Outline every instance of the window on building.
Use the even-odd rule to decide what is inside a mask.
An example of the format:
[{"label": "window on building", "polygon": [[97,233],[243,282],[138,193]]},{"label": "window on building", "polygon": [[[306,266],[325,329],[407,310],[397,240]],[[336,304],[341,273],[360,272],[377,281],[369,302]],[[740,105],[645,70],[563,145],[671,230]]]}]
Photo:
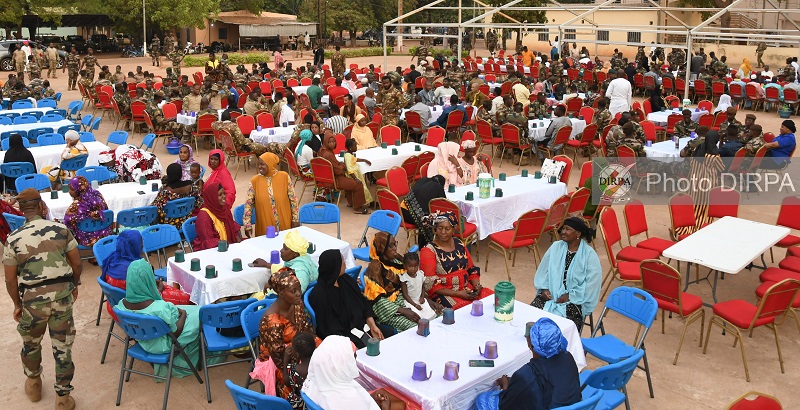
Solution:
[{"label": "window on building", "polygon": [[218,33],[218,37],[220,40],[224,40],[227,39],[227,28],[220,27]]},{"label": "window on building", "polygon": [[576,38],[576,30],[574,29],[565,29],[564,32],[564,39],[567,40],[575,40]]},{"label": "window on building", "polygon": [[627,42],[632,43],[641,43],[641,32],[628,32],[627,37]]},{"label": "window on building", "polygon": [[539,32],[538,33],[538,41],[547,42],[549,42],[549,32],[547,31],[541,31]]},{"label": "window on building", "polygon": [[609,41],[609,31],[605,30],[600,30],[598,31],[597,32],[597,40],[600,41]]}]

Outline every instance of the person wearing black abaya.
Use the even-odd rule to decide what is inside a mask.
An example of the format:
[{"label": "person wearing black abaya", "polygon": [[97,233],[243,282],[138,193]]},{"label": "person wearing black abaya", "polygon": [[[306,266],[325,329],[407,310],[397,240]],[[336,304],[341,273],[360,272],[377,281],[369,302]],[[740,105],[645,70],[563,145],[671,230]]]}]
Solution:
[{"label": "person wearing black abaya", "polygon": [[405,198],[402,209],[404,219],[409,222],[412,222],[419,228],[417,242],[421,249],[425,246],[434,239],[432,229],[423,227],[422,218],[430,213],[429,206],[430,199],[441,198],[446,198],[446,194],[444,190],[445,178],[440,175],[436,175],[430,178],[424,177],[417,181],[411,189],[410,193]]},{"label": "person wearing black abaya", "polygon": [[[17,134],[14,134],[9,137],[9,148],[7,151],[3,161],[4,164],[12,162],[23,162],[32,164],[35,172],[37,170],[34,157],[30,151],[24,145],[21,135]],[[5,185],[6,189],[16,191],[15,183],[16,177],[4,177]]]},{"label": "person wearing black abaya", "polygon": [[369,336],[363,333],[366,327],[375,338],[383,339],[383,335],[374,319],[375,315],[368,300],[364,296],[355,280],[345,273],[345,265],[339,249],[329,249],[322,253],[319,260],[319,275],[317,284],[313,288],[309,296],[309,303],[315,312],[317,335],[322,339],[330,335],[338,335],[348,337],[359,348],[365,347],[365,341]]}]

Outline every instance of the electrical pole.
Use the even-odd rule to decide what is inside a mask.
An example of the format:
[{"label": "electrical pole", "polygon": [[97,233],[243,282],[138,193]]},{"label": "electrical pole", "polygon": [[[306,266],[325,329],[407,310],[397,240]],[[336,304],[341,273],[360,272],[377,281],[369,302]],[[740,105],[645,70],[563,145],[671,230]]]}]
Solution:
[{"label": "electrical pole", "polygon": [[[401,35],[397,37],[397,52],[401,52],[403,44],[403,39],[402,35]],[[398,17],[402,16],[403,14],[403,0],[398,0]],[[397,26],[398,34],[402,34],[404,31],[404,27],[400,26]],[[402,19],[398,20],[398,24],[402,24]]]},{"label": "electrical pole", "polygon": [[322,6],[321,4],[322,0],[317,0],[317,40],[321,39],[322,31],[321,27],[322,25]]},{"label": "electrical pole", "polygon": [[143,56],[147,54],[147,43],[146,22],[146,9],[145,0],[142,0],[143,10],[143,52],[142,54]]}]

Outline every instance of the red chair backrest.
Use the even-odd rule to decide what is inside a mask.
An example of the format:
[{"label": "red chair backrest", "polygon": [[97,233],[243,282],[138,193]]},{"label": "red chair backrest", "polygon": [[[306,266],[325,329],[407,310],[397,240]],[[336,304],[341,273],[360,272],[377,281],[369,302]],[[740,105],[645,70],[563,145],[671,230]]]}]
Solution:
[{"label": "red chair backrest", "polygon": [[[429,205],[430,212],[433,213],[437,211],[446,212],[452,212],[455,216],[457,220],[461,220],[461,214],[459,206],[452,202],[444,198],[435,198],[430,200]],[[461,228],[461,224],[457,224],[455,228],[455,236],[461,235],[462,231]]]},{"label": "red chair backrest", "polygon": [[371,131],[373,135],[373,138],[377,141],[379,137],[380,129],[380,124],[375,122],[371,122],[367,124],[367,126]]},{"label": "red chair backrest", "polygon": [[392,125],[387,125],[380,128],[380,135],[382,142],[386,142],[390,145],[394,144],[397,141],[401,139],[401,130],[398,126]]},{"label": "red chair backrest", "polygon": [[792,229],[800,229],[800,196],[787,196],[782,201],[776,224],[782,226],[788,227]]},{"label": "red chair backrest", "polygon": [[165,103],[161,108],[165,118],[176,118],[178,113],[177,108],[174,104],[170,103]]},{"label": "red chair backrest", "polygon": [[696,227],[696,219],[694,213],[694,206],[692,197],[686,194],[679,193],[672,196],[669,200],[669,208],[672,224],[672,228],[687,227]]},{"label": "red chair backrest", "polygon": [[715,95],[720,95],[725,94],[725,84],[720,82],[713,82],[712,85],[712,94]]},{"label": "red chair backrest", "polygon": [[570,113],[576,113],[580,110],[583,105],[583,100],[578,97],[574,97],[576,98],[572,98],[567,101],[567,112]]},{"label": "red chair backrest", "polygon": [[382,115],[380,112],[380,108],[375,106],[373,115],[371,119],[371,122],[378,124],[382,124]]},{"label": "red chair backrest", "polygon": [[585,183],[588,178],[592,177],[593,170],[592,165],[593,167],[593,161],[587,161],[582,164],[578,187],[583,187]]},{"label": "red chair backrest", "polygon": [[[424,165],[429,163],[433,160],[435,156],[434,152],[430,151],[425,151],[418,155],[419,159],[419,164],[420,168]],[[425,176],[424,173],[423,176]]]},{"label": "red chair backrest", "polygon": [[798,100],[798,94],[796,90],[788,88],[784,88],[784,102],[789,103],[796,103]]},{"label": "red chair backrest", "polygon": [[554,141],[553,146],[557,146],[565,144],[569,139],[573,130],[572,126],[564,126],[558,130]]},{"label": "red chair backrest", "polygon": [[656,140],[656,131],[655,126],[652,122],[648,121],[642,121],[638,124],[643,128],[643,130],[646,137],[646,140],[655,142]]},{"label": "red chair backrest", "polygon": [[299,85],[299,83],[297,79],[292,78],[287,81],[287,86],[290,87],[295,87]]},{"label": "red chair backrest", "polygon": [[325,187],[335,187],[335,177],[332,164],[327,159],[320,157],[315,157],[310,161],[310,165],[316,184]]},{"label": "red chair backrest", "polygon": [[213,131],[212,127],[212,123],[218,120],[217,115],[211,114],[204,114],[197,118],[197,133],[212,133]]},{"label": "red chair backrest", "polygon": [[644,204],[639,200],[629,200],[624,207],[623,214],[626,224],[629,236],[634,236],[639,234],[648,232],[648,227],[645,212]]},{"label": "red chair backrest", "polygon": [[737,217],[740,200],[740,194],[738,191],[731,189],[724,189],[721,187],[714,187],[709,192],[709,197],[708,216],[714,218],[721,218],[725,216],[730,216]]},{"label": "red chair backrest", "polygon": [[[738,399],[733,403],[729,405],[728,410],[782,410],[783,408],[780,403],[776,398],[757,392],[752,391],[747,393],[742,397]],[[751,398],[748,396],[755,396],[755,398]]]},{"label": "red chair backrest", "polygon": [[550,207],[548,211],[547,228],[552,229],[558,228],[563,222],[567,214],[568,208],[569,208],[570,196],[565,194],[560,197],[553,202]]},{"label": "red chair backrest", "polygon": [[419,129],[424,128],[419,113],[412,111],[407,111],[405,114],[405,119],[407,124],[409,128]]},{"label": "red chair backrest", "polygon": [[639,73],[638,73],[634,75],[634,82],[637,88],[643,88],[644,86],[644,78],[643,74]]},{"label": "red chair backrest", "polygon": [[579,112],[579,116],[583,116],[584,121],[588,124],[592,123],[593,122],[593,118],[595,114],[595,109],[591,107],[585,106],[587,107],[582,107]]},{"label": "red chair backrest", "polygon": [[445,130],[440,127],[436,126],[432,127],[428,130],[427,138],[424,144],[431,146],[436,147],[442,142],[443,142],[446,134]]},{"label": "red chair backrest", "polygon": [[[609,207],[604,210],[600,216],[600,227],[606,242],[606,246],[613,255],[613,246],[621,241],[621,234],[619,228],[617,216],[613,208]],[[616,261],[612,264],[616,267]]]},{"label": "red chair backrest", "polygon": [[683,116],[679,114],[670,114],[667,119],[667,128],[666,132],[669,133],[673,133],[675,124],[683,120]]},{"label": "red chair backrest", "polygon": [[651,259],[642,261],[640,265],[642,284],[642,288],[649,293],[656,299],[680,306],[682,305],[682,296],[681,275],[674,268],[660,260]]},{"label": "red chair backrest", "polygon": [[704,126],[709,128],[710,130],[713,126],[714,118],[714,114],[704,114],[699,117],[698,123],[700,126]]},{"label": "red chair backrest", "polygon": [[694,81],[694,90],[695,94],[706,95],[707,95],[708,92],[706,88],[706,82],[704,81]]},{"label": "red chair backrest", "polygon": [[672,79],[668,77],[662,77],[662,87],[667,90],[669,91],[673,91],[674,89],[674,84]]},{"label": "red chair backrest", "polygon": [[585,187],[581,187],[576,191],[570,194],[571,199],[567,213],[569,214],[578,213],[582,215],[585,207],[591,196],[591,190]]},{"label": "red chair backrest", "polygon": [[793,279],[786,279],[772,286],[768,289],[759,303],[757,313],[754,317],[750,325],[751,329],[759,320],[783,315],[792,305],[800,289],[800,281]]},{"label": "red chair backrest", "polygon": [[249,135],[255,128],[255,119],[250,115],[241,115],[236,119],[237,125],[242,133],[245,135]]},{"label": "red chair backrest", "polygon": [[135,101],[131,103],[131,112],[134,119],[140,119],[142,118],[146,108],[146,104],[143,102],[139,101]]},{"label": "red chair backrest", "polygon": [[759,96],[755,88],[756,87],[760,87],[760,85],[756,83],[748,83],[745,88],[745,92],[747,96],[748,99],[755,100],[760,100],[764,98]]},{"label": "red chair backrest", "polygon": [[718,130],[721,124],[726,121],[727,117],[727,113],[721,111],[715,114],[713,125],[712,128],[716,130]]},{"label": "red chair backrest", "polygon": [[389,190],[385,189],[381,189],[376,192],[377,199],[381,209],[395,212],[402,216],[403,214],[400,205],[400,201],[398,197],[393,193]]},{"label": "red chair backrest", "polygon": [[713,112],[713,104],[711,101],[707,100],[701,100],[698,104],[698,108],[702,111],[708,111],[709,113]]},{"label": "red chair backrest", "polygon": [[337,143],[335,150],[336,154],[344,150],[346,150],[346,141],[347,139],[344,134],[338,133],[340,134],[335,134],[334,137]]},{"label": "red chair backrest", "polygon": [[501,125],[501,134],[503,141],[503,143],[515,147],[520,145],[520,132],[518,127],[513,124],[507,123]]},{"label": "red chair backrest", "polygon": [[395,166],[388,170],[386,174],[387,184],[389,190],[399,197],[402,197],[406,195],[410,192],[407,173],[404,168]]},{"label": "red chair backrest", "polygon": [[765,91],[765,98],[769,100],[780,100],[780,94],[778,89],[774,87],[769,87],[764,89]]},{"label": "red chair backrest", "polygon": [[273,128],[275,124],[274,118],[271,113],[262,113],[257,115],[257,124],[263,128]]},{"label": "red chair backrest", "polygon": [[477,120],[476,124],[478,136],[480,138],[481,144],[492,144],[493,140],[493,134],[490,123],[484,120]]},{"label": "red chair backrest", "polygon": [[557,155],[552,158],[553,161],[562,162],[566,164],[561,175],[560,181],[568,185],[569,180],[571,171],[573,167],[573,163],[572,159],[565,155]]},{"label": "red chair backrest", "polygon": [[408,158],[402,163],[401,167],[405,170],[407,178],[407,183],[411,184],[416,176],[417,172],[419,168],[419,164],[420,160],[418,156],[414,155]]},{"label": "red chair backrest", "polygon": [[742,91],[742,86],[739,84],[735,84],[731,83],[730,85],[729,83],[729,91],[731,95],[732,98],[740,98],[742,95],[743,89]]},{"label": "red chair backrest", "polygon": [[583,132],[581,140],[582,143],[591,144],[595,138],[597,134],[597,125],[592,123],[586,126]]},{"label": "red chair backrest", "polygon": [[445,128],[449,130],[453,128],[457,128],[461,126],[464,119],[464,113],[460,110],[452,110],[448,115],[446,126]]},{"label": "red chair backrest", "polygon": [[289,148],[284,148],[284,158],[287,162],[289,168],[292,173],[298,178],[303,178],[302,174],[299,170],[294,154]]},{"label": "red chair backrest", "polygon": [[515,232],[513,241],[530,240],[537,241],[543,232],[548,217],[548,213],[546,211],[538,209],[529,211],[520,216],[516,224]]},{"label": "red chair backrest", "polygon": [[273,95],[272,94],[272,87],[271,83],[267,81],[263,81],[258,83],[259,88],[261,89],[262,95],[269,96]]},{"label": "red chair backrest", "polygon": [[228,154],[234,156],[238,156],[238,154],[235,146],[233,143],[232,138],[229,132],[224,130],[215,131],[217,140],[221,143],[223,151]]}]

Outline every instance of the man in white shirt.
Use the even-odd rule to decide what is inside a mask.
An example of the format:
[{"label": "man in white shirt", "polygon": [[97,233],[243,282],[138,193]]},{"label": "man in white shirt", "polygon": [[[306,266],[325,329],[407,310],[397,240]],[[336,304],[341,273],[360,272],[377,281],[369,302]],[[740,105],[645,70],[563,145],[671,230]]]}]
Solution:
[{"label": "man in white shirt", "polygon": [[435,100],[438,105],[445,101],[449,101],[450,97],[451,96],[456,94],[456,90],[451,87],[449,79],[445,78],[442,83],[442,86],[438,87],[434,92]]},{"label": "man in white shirt", "polygon": [[605,95],[610,101],[609,110],[612,116],[616,115],[618,113],[627,111],[630,109],[632,94],[632,90],[631,85],[623,71],[617,71],[611,70],[615,72],[609,72],[610,75],[615,74],[616,78],[610,82]]},{"label": "man in white shirt", "polygon": [[493,117],[496,113],[498,108],[504,104],[503,99],[502,91],[501,87],[495,87],[494,92],[495,97],[492,100],[492,107],[489,112]]},{"label": "man in white shirt", "polygon": [[340,108],[334,104],[330,106],[331,116],[327,119],[326,123],[326,127],[331,129],[335,134],[343,133],[344,128],[346,128],[349,124],[348,120],[344,117],[340,115]]},{"label": "man in white shirt", "polygon": [[517,102],[520,102],[523,106],[523,108],[530,104],[530,91],[527,86],[526,86],[521,82],[519,82],[512,87],[512,92],[513,92]]},{"label": "man in white shirt", "polygon": [[768,81],[771,80],[774,75],[773,71],[771,71],[769,66],[765,65],[762,72],[761,73],[761,77]]},{"label": "man in white shirt", "polygon": [[792,57],[792,61],[791,65],[794,67],[795,71],[795,80],[793,81],[797,81],[798,77],[798,71],[800,71],[800,64],[798,64],[798,58],[796,57]]},{"label": "man in white shirt", "polygon": [[294,95],[289,95],[286,99],[286,104],[281,108],[280,112],[279,123],[283,126],[283,124],[295,123],[295,115],[293,107],[295,103],[295,99]]}]

